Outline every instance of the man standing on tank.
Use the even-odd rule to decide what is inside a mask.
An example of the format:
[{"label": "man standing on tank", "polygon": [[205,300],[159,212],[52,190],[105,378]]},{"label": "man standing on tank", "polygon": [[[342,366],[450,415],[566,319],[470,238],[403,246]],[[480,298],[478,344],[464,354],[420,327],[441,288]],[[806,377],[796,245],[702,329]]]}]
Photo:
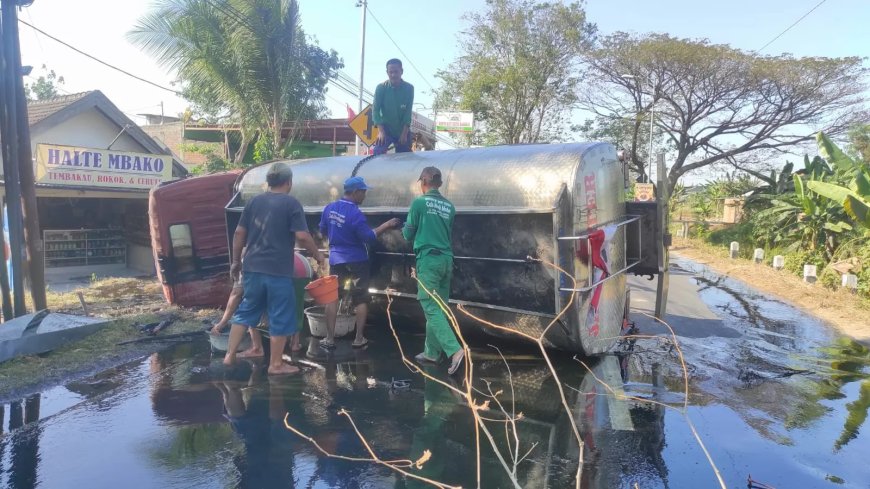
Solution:
[{"label": "man standing on tank", "polygon": [[378,85],[375,92],[372,113],[372,121],[378,127],[379,133],[373,149],[373,154],[378,155],[386,153],[390,146],[394,144],[396,153],[411,152],[412,135],[410,129],[412,118],[414,94],[414,87],[402,79],[403,70],[401,60],[393,58],[386,62],[388,80]]},{"label": "man standing on tank", "polygon": [[[296,240],[324,267],[325,259],[308,231],[302,206],[295,198],[289,195],[292,185],[292,169],[284,162],[273,163],[266,176],[268,191],[253,198],[246,204],[233,238],[231,274],[235,280],[242,270],[243,299],[233,318],[224,364],[231,365],[235,362],[236,351],[247,329],[257,327],[264,312],[268,314],[270,337],[270,356],[268,372],[271,376],[298,372],[298,368],[283,363],[282,356],[288,337],[297,331],[295,308],[296,296],[293,279],[294,271],[294,249]],[[242,249],[245,249],[245,260],[241,262]]]},{"label": "man standing on tank", "polygon": [[450,359],[449,374],[453,374],[460,368],[466,352],[460,345],[445,314],[433,295],[435,295],[446,304],[449,299],[453,262],[453,254],[451,240],[455,209],[452,203],[438,192],[443,183],[441,171],[435,167],[425,167],[418,180],[423,195],[415,199],[411,204],[405,225],[402,231],[405,239],[413,243],[413,250],[416,257],[416,274],[419,281],[417,298],[423,309],[426,319],[426,335],[424,351],[414,357],[420,362],[438,363],[443,352]]}]

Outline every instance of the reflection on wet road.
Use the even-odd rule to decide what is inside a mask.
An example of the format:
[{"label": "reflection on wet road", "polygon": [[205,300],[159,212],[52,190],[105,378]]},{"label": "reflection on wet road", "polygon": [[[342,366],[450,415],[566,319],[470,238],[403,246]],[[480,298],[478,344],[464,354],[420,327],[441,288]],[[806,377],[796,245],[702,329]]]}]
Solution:
[{"label": "reflection on wet road", "polygon": [[[356,457],[368,456],[340,409],[345,408],[380,458],[417,460],[428,449],[433,457],[415,474],[464,487],[475,487],[473,423],[468,410],[450,390],[411,373],[401,362],[391,336],[383,328],[371,327],[372,345],[366,350],[339,347],[332,358],[314,358],[319,367],[306,367],[301,375],[269,379],[261,362],[247,362],[226,370],[205,342],[183,345],[78,382],[2,406],[0,413],[0,488],[124,487],[383,488],[424,487],[380,466],[324,457],[309,443],[284,428],[284,418],[329,452]],[[689,412],[729,487],[745,487],[747,476],[779,488],[869,487],[870,478],[865,459],[870,447],[866,418],[870,404],[870,353],[865,346],[830,336],[822,327],[788,306],[753,295],[726,281],[700,291],[701,297],[722,320],[722,327],[738,332],[680,337],[692,377]],[[684,399],[674,351],[660,342],[639,340],[630,355],[604,357],[590,364],[594,378],[569,356],[553,355],[586,446],[582,488],[715,488],[714,476],[679,412],[637,401],[618,401],[594,377],[627,394],[680,406]],[[507,412],[521,413],[518,449],[502,423],[490,424],[499,449],[508,458],[520,458],[516,477],[522,487],[569,487],[575,470],[578,451],[552,375],[532,350],[502,348],[511,370],[485,340],[475,344],[477,389],[498,391]],[[512,487],[490,449],[483,452],[483,487]],[[422,335],[407,333],[401,339],[410,352],[422,346]],[[444,365],[430,368],[432,374],[445,379]]]}]

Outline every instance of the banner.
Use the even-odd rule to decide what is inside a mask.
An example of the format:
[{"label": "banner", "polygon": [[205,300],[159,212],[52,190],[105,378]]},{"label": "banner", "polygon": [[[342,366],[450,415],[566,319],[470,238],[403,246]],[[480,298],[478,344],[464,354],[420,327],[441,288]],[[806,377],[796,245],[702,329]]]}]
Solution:
[{"label": "banner", "polygon": [[46,184],[94,187],[107,187],[123,189],[149,189],[172,178],[172,156],[162,155],[46,144],[37,144],[36,153],[36,182]]},{"label": "banner", "polygon": [[454,132],[469,133],[473,132],[474,118],[472,112],[437,112],[435,115],[435,123],[436,131],[443,132]]}]

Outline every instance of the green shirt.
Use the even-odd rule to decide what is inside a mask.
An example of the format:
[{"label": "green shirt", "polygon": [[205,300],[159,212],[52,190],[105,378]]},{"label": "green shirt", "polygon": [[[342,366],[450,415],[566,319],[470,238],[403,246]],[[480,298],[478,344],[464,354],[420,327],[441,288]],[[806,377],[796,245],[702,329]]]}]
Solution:
[{"label": "green shirt", "polygon": [[413,251],[417,257],[425,256],[430,250],[439,250],[442,254],[453,256],[451,243],[452,227],[455,216],[455,209],[452,203],[441,195],[438,190],[433,189],[413,201],[410,207],[405,225],[402,231],[406,240],[413,241]]},{"label": "green shirt", "polygon": [[399,138],[405,126],[411,127],[414,94],[414,86],[404,81],[394,88],[388,79],[387,81],[377,86],[375,93],[372,114],[374,125],[384,125],[392,137]]}]

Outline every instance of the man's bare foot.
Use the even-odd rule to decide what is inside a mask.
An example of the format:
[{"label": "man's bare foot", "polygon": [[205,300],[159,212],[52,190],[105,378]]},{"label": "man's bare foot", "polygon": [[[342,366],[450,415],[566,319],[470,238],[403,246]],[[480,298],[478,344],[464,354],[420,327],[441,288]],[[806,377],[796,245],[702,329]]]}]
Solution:
[{"label": "man's bare foot", "polygon": [[270,366],[268,369],[268,375],[287,375],[296,373],[300,371],[300,369],[294,366],[285,364],[281,364],[280,366]]},{"label": "man's bare foot", "polygon": [[250,348],[236,354],[237,358],[259,358],[264,356],[264,353],[262,349]]},{"label": "man's bare foot", "polygon": [[227,366],[231,366],[235,364],[235,356],[231,356],[229,353],[224,357],[223,364]]}]

